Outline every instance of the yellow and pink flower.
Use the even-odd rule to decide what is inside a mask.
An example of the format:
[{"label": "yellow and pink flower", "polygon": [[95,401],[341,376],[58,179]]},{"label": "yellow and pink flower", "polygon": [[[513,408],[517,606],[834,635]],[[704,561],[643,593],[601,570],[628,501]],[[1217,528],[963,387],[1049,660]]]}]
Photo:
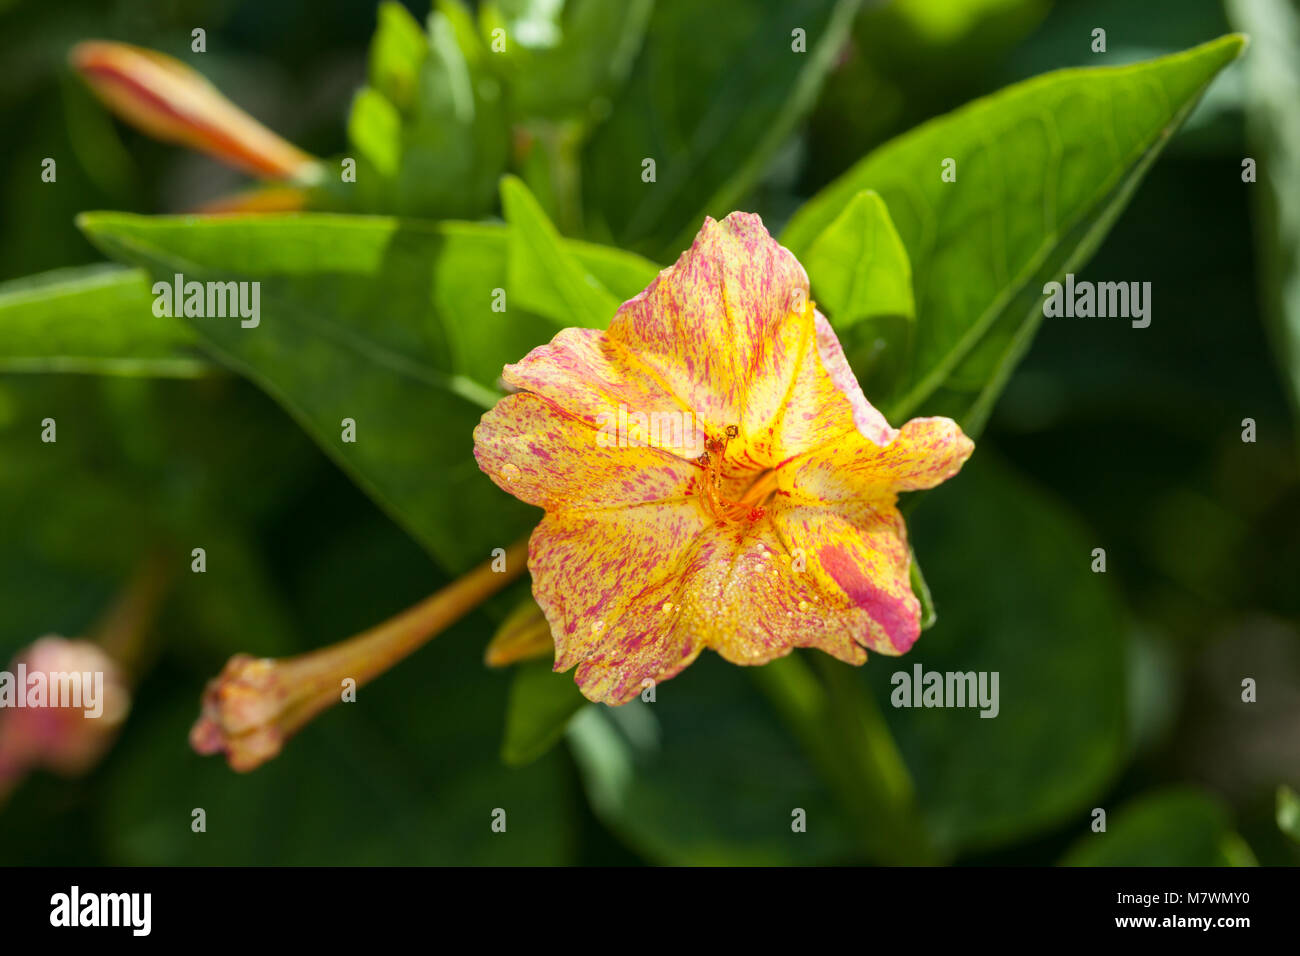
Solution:
[{"label": "yellow and pink flower", "polygon": [[[800,647],[812,647],[859,665],[870,650],[893,656],[908,651],[920,634],[920,605],[910,586],[910,552],[897,494],[932,487],[954,475],[974,449],[971,440],[948,418],[917,418],[895,430],[864,397],[829,322],[814,308],[803,266],[769,235],[757,215],[736,212],[719,222],[707,218],[691,249],[616,314],[607,331],[569,328],[503,371],[504,381],[515,390],[485,415],[474,433],[478,464],[501,488],[546,512],[530,539],[529,561],[534,593],[554,636],[556,671],[576,667],[575,680],[588,699],[619,705],[637,695],[647,681],[671,679],[708,647],[736,664],[763,664]],[[698,431],[682,447],[705,449],[693,457],[656,445],[602,441],[602,424],[620,408],[675,415]]]}]

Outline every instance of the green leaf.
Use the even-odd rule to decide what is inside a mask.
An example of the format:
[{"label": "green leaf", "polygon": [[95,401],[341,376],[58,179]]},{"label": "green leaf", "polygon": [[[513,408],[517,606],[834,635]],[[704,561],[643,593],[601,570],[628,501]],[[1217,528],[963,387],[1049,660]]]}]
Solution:
[{"label": "green leaf", "polygon": [[906,371],[914,336],[915,304],[913,298],[911,268],[905,248],[892,223],[883,201],[877,193],[867,190],[857,193],[841,213],[813,240],[802,262],[810,275],[813,297],[832,323],[849,360],[864,387],[874,396],[896,385]]},{"label": "green leaf", "polygon": [[364,87],[356,93],[348,121],[348,138],[370,165],[384,178],[391,178],[397,174],[401,157],[402,133],[402,119],[395,106],[374,88]]},{"label": "green leaf", "polygon": [[597,115],[601,103],[607,111],[609,98],[625,80],[640,47],[654,0],[625,0],[619,4],[601,0],[499,0],[480,5],[480,22],[483,35],[490,40],[494,29],[504,30],[505,50],[501,57],[511,88],[514,112],[521,118]]},{"label": "green leaf", "polygon": [[[1119,808],[1108,821],[1107,830],[1101,833],[1089,832],[1079,838],[1060,863],[1069,866],[1215,866],[1256,865],[1249,848],[1231,828],[1230,815],[1222,801],[1205,791],[1188,787],[1169,789],[1143,795]],[[1080,828],[1089,826],[1090,815],[1080,815]]]},{"label": "green leaf", "polygon": [[1253,45],[1244,60],[1247,89],[1247,126],[1259,185],[1248,185],[1261,225],[1255,231],[1260,248],[1260,291],[1278,359],[1287,382],[1293,409],[1300,415],[1300,191],[1294,187],[1300,174],[1300,120],[1295,107],[1300,94],[1300,13],[1294,4],[1278,0],[1229,0],[1226,7],[1232,21],[1253,38]]},{"label": "green leaf", "polygon": [[[484,559],[492,547],[505,546],[525,531],[532,511],[497,492],[484,481],[472,459],[472,429],[496,393],[455,371],[458,359],[441,316],[453,315],[458,326],[491,319],[492,289],[504,282],[504,230],[464,225],[427,225],[361,217],[321,216],[182,218],[153,219],[117,214],[85,214],[81,228],[108,253],[150,269],[162,280],[180,272],[188,281],[260,281],[261,320],[256,328],[243,328],[237,318],[186,319],[224,359],[275,397],[358,483],[450,569],[461,570]],[[498,336],[531,339],[526,315],[494,316]],[[356,421],[356,442],[342,442],[342,420]],[[545,324],[532,320],[539,340]]]},{"label": "green leaf", "polygon": [[371,85],[356,96],[349,124],[349,139],[359,155],[355,183],[331,177],[314,200],[318,207],[446,218],[451,217],[477,218],[493,210],[498,179],[508,162],[509,135],[503,92],[468,12],[457,0],[439,0],[428,21],[428,36],[417,50],[408,14],[381,10],[379,31],[372,46]]},{"label": "green leaf", "polygon": [[538,660],[515,666],[507,708],[505,733],[501,752],[504,763],[515,766],[531,763],[560,741],[571,719],[587,702],[573,681],[572,674],[559,674],[552,672],[550,661]]},{"label": "green leaf", "polygon": [[915,307],[911,285],[911,269],[906,250],[894,227],[884,203],[878,194],[870,190],[863,190],[855,195],[845,208],[813,241],[803,262],[810,275],[814,297],[828,315],[838,332],[867,319],[879,316],[898,316],[915,319]]},{"label": "green leaf", "polygon": [[[655,5],[645,43],[609,119],[596,130],[584,156],[584,192],[590,235],[658,257],[675,256],[691,241],[705,213],[721,219],[743,201],[810,107],[848,34],[860,0],[727,0],[706,4],[690,0],[661,0]],[[655,161],[655,181],[643,181],[643,162]],[[795,30],[805,31],[806,53],[795,52]]]},{"label": "green leaf", "polygon": [[368,68],[369,85],[380,95],[385,98],[399,111],[406,112],[412,108],[417,91],[421,67],[429,54],[429,40],[421,26],[401,3],[386,0],[378,6],[376,31],[370,44]]},{"label": "green leaf", "polygon": [[[1091,540],[1059,505],[992,459],[989,449],[979,449],[952,484],[931,493],[909,521],[910,538],[918,553],[927,555],[925,574],[944,611],[903,658],[870,657],[862,674],[883,711],[914,780],[921,807],[934,840],[949,853],[1000,845],[1041,831],[1086,808],[1112,779],[1125,755],[1126,645],[1131,624],[1107,577],[1089,572]],[[925,673],[968,673],[998,675],[997,716],[981,717],[981,707],[903,707],[897,695],[913,690],[917,666]],[[995,568],[972,587],[973,572]]]},{"label": "green leaf", "polygon": [[1293,840],[1300,842],[1300,796],[1290,786],[1280,785],[1277,790],[1276,801],[1276,818],[1279,829]]},{"label": "green leaf", "polygon": [[210,374],[216,369],[197,349],[197,336],[179,319],[154,315],[147,273],[108,264],[56,270],[0,284],[0,372],[68,372],[185,378]]},{"label": "green leaf", "polygon": [[[249,377],[278,401],[365,491],[451,570],[463,570],[524,534],[537,512],[494,489],[472,458],[472,431],[482,414],[501,395],[495,385],[503,365],[516,360],[554,335],[554,324],[515,305],[503,313],[492,310],[496,290],[507,287],[507,228],[483,224],[441,223],[327,214],[154,218],[115,213],[87,213],[78,224],[103,251],[171,283],[178,272],[188,281],[259,281],[261,317],[256,328],[242,328],[239,318],[185,318],[221,361]],[[584,242],[564,245],[583,267],[622,294],[654,267]],[[342,442],[342,419],[356,421],[357,441]],[[153,306],[146,294],[135,308],[142,313]]]},{"label": "green leaf", "polygon": [[620,301],[633,297],[645,289],[658,275],[661,270],[660,266],[638,255],[609,246],[566,238],[563,243],[578,259],[583,267],[604,287],[610,291]]},{"label": "green leaf", "polygon": [[[1217,73],[1241,52],[1245,38],[1233,34],[1169,57],[1125,67],[1063,70],[1016,85],[928,123],[877,149],[806,204],[786,228],[781,241],[801,257],[859,191],[873,188],[884,198],[909,254],[914,273],[918,320],[916,346],[906,387],[880,399],[888,418],[905,419],[920,411],[957,417],[968,432],[977,432],[1042,318],[1042,285],[1081,266],[1098,246],[1145,172]],[[942,162],[956,160],[956,182],[941,180]]]},{"label": "green leaf", "polygon": [[526,309],[552,319],[561,327],[574,325],[593,328],[605,328],[621,303],[562,244],[561,238],[523,182],[515,177],[506,175],[501,182],[502,207],[511,229],[508,262],[509,287],[514,299]]}]

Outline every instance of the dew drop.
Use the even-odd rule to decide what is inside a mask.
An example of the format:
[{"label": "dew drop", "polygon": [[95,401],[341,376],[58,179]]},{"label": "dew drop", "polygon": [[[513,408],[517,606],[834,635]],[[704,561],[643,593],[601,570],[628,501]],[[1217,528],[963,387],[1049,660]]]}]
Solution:
[{"label": "dew drop", "polygon": [[503,478],[508,482],[512,482],[519,478],[522,473],[518,466],[509,462],[503,465],[501,472]]}]

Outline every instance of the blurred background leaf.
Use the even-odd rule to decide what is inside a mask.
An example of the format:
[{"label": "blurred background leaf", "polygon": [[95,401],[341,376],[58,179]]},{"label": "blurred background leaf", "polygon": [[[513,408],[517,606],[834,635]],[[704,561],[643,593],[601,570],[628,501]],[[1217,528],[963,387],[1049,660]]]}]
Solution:
[{"label": "blurred background leaf", "polygon": [[[589,704],[569,726],[568,735],[593,810],[628,844],[652,862],[695,865],[847,862],[858,857],[858,842],[811,763],[741,668],[727,665],[709,653],[673,681],[658,688],[654,704],[636,701],[615,709]],[[806,814],[806,832],[795,832],[796,809]]]},{"label": "blurred background leaf", "polygon": [[488,61],[491,54],[479,40],[470,11],[457,0],[439,0],[428,19],[427,42],[417,42],[418,26],[405,8],[393,2],[380,7],[378,31],[371,45],[370,85],[357,93],[349,121],[349,138],[359,153],[354,182],[332,174],[318,203],[321,208],[427,216],[434,218],[476,218],[493,210],[498,179],[507,166],[510,140],[504,88]]},{"label": "blurred background leaf", "polygon": [[196,336],[180,320],[141,310],[144,303],[152,304],[145,272],[106,264],[56,270],[0,284],[0,370],[24,372],[67,372],[176,377],[193,377],[213,373],[214,366],[197,352]]},{"label": "blurred background leaf", "polygon": [[[583,156],[585,206],[589,236],[661,259],[672,259],[690,242],[706,213],[720,218],[743,203],[779,149],[812,106],[828,70],[848,34],[859,0],[733,0],[705,5],[685,0],[660,0],[655,5],[644,46],[623,92],[614,101],[611,117],[596,131]],[[642,181],[643,160],[655,160],[655,181]],[[806,52],[794,52],[795,30],[803,30]]]},{"label": "blurred background leaf", "polygon": [[501,751],[503,760],[509,765],[524,765],[538,758],[561,740],[571,719],[587,702],[574,683],[572,675],[553,673],[551,662],[553,654],[548,650],[545,660],[526,663],[517,667],[513,676],[506,718],[506,729]]},{"label": "blurred background leaf", "polygon": [[[991,449],[979,448],[962,473],[963,491],[952,485],[931,492],[910,520],[913,546],[925,557],[926,576],[935,597],[937,620],[908,655],[895,659],[873,657],[861,674],[882,706],[915,782],[921,807],[935,840],[950,851],[989,848],[1045,831],[1104,791],[1125,760],[1125,643],[1131,626],[1106,576],[1090,572],[1092,542],[1065,508],[997,462]],[[889,707],[894,672],[911,673],[918,664],[926,672],[998,672],[1000,701],[997,718],[981,718],[976,708],[917,709]],[[979,588],[969,584],[980,568],[997,569],[995,574],[981,575]]]},{"label": "blurred background leaf", "polygon": [[615,5],[602,0],[491,0],[480,4],[480,26],[485,42],[490,44],[494,30],[504,30],[504,69],[512,92],[512,106],[517,118],[555,119],[569,117],[603,119],[610,109],[610,98],[623,83],[640,48],[654,1],[629,0]]},{"label": "blurred background leaf", "polygon": [[1300,189],[1300,113],[1295,106],[1300,100],[1300,8],[1283,0],[1228,0],[1227,7],[1234,22],[1254,39],[1245,62],[1248,126],[1258,182],[1251,188],[1259,220],[1256,238],[1260,248],[1260,292],[1279,363],[1290,385],[1293,407],[1300,412]]},{"label": "blurred background leaf", "polygon": [[1231,828],[1230,815],[1223,802],[1204,792],[1187,788],[1168,790],[1143,796],[1119,808],[1108,822],[1106,832],[1083,835],[1060,863],[1069,866],[1225,866],[1255,865],[1249,849]]},{"label": "blurred background leaf", "polygon": [[[862,861],[862,842],[821,773],[746,674],[705,659],[633,713],[583,707],[565,746],[546,748],[579,700],[569,678],[532,664],[485,674],[480,653],[516,588],[362,693],[357,711],[336,710],[289,745],[283,764],[240,779],[183,747],[200,688],[232,652],[282,654],[317,646],[383,619],[444,582],[443,572],[259,391],[231,374],[173,381],[0,374],[0,556],[7,612],[1,649],[10,653],[47,629],[76,633],[94,619],[156,538],[208,547],[208,573],[180,575],[158,628],[155,659],[117,749],[85,780],[30,779],[0,815],[3,862],[332,861]],[[1259,318],[1275,286],[1253,253],[1251,227],[1271,249],[1270,187],[1241,183],[1244,106],[1264,115],[1244,71],[1229,65],[1192,112],[1080,278],[1150,278],[1161,304],[1150,329],[1105,322],[1045,322],[990,420],[969,475],[926,499],[912,526],[940,614],[915,651],[928,667],[1000,669],[1004,715],[884,709],[944,851],[960,863],[1039,863],[1063,859],[1096,804],[1113,808],[1176,784],[1231,803],[1239,832],[1262,863],[1300,863],[1300,847],[1278,828],[1277,786],[1300,761],[1299,474],[1279,356]],[[481,187],[450,198],[491,216],[499,168],[517,171],[562,235],[628,241],[660,263],[675,259],[704,215],[752,208],[776,231],[802,202],[887,138],[1013,81],[1068,65],[1129,63],[1185,48],[1231,29],[1217,0],[1069,3],[1004,0],[863,4],[726,4],[727,15],[663,0],[643,25],[628,17],[620,44],[649,27],[627,77],[585,72],[576,24],[596,21],[596,5],[498,5],[506,18],[542,24],[543,44],[475,60],[489,38],[485,13],[442,5],[479,96],[488,94]],[[346,115],[358,87],[371,85],[407,123],[430,49],[423,2],[383,8],[335,2],[72,0],[55,6],[20,1],[0,8],[1,112],[8,133],[0,246],[7,276],[23,276],[101,259],[72,223],[81,209],[184,210],[240,189],[241,178],[206,159],[155,143],[109,118],[65,67],[66,49],[87,36],[119,38],[181,57],[269,126],[318,156],[353,155]],[[305,356],[317,379],[286,380],[272,357],[176,323],[180,355],[259,371],[261,384],[340,455],[336,404],[356,381],[315,360],[317,346],[362,362],[404,347],[427,374],[490,400],[501,367],[553,335],[554,319],[523,308],[505,228],[372,222],[378,250],[312,232],[321,219],[241,237],[245,253],[209,263],[219,274],[256,275],[263,262],[307,309],[295,322],[338,321]],[[105,290],[62,290],[59,276],[0,316],[39,335],[23,355],[118,372],[134,352],[171,362],[170,330],[122,298],[132,283],[104,272]],[[654,273],[648,260],[570,239],[562,247],[618,299],[636,293]],[[1184,832],[1147,813],[1123,829],[1143,861],[1179,858]],[[422,453],[478,418],[468,398],[463,417],[400,413]],[[198,794],[213,794],[211,825],[257,835],[247,845],[221,847],[188,829]],[[887,702],[888,675],[912,660],[871,660],[849,685]],[[520,107],[525,61],[574,79]],[[466,442],[459,453],[471,509],[511,508],[505,495],[476,490]],[[545,754],[518,774],[494,762],[512,738]],[[381,109],[362,128],[391,165],[395,141]],[[406,464],[410,490],[452,466],[432,455]],[[321,281],[278,245],[306,249],[339,274]],[[494,806],[511,813],[505,841],[483,843]],[[1240,679],[1261,674],[1259,704],[1240,702]],[[1087,571],[1091,546],[1108,548],[1108,575]],[[58,418],[59,445],[39,443],[39,421]],[[209,29],[208,54],[189,51],[194,23]],[[1110,52],[1091,54],[1090,30],[1106,25]],[[58,158],[58,184],[39,183],[42,158]],[[918,323],[952,291],[929,306],[917,266]],[[658,183],[641,182],[641,159],[658,156]],[[1060,622],[1049,597],[1059,591],[1076,620]],[[793,807],[808,810],[808,833],[791,831]],[[479,145],[465,141],[439,161],[452,164]],[[1243,418],[1258,422],[1258,442],[1241,441]],[[1027,780],[998,806],[985,794]],[[420,268],[429,232],[446,240]],[[794,28],[806,28],[807,54],[791,50]],[[508,312],[490,312],[496,288],[507,291]],[[392,34],[365,49],[379,17]]]}]

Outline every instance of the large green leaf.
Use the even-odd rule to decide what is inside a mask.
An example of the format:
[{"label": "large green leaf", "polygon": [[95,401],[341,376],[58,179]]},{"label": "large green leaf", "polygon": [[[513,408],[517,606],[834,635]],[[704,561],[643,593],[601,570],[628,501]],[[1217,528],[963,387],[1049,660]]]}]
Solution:
[{"label": "large green leaf", "polygon": [[[918,317],[916,346],[906,386],[879,399],[890,418],[906,418],[919,411],[956,416],[970,432],[978,431],[1041,320],[1043,284],[1078,268],[1098,246],[1145,172],[1216,74],[1242,51],[1245,39],[1235,34],[1155,61],[1124,67],[1059,71],[1022,83],[928,123],[880,147],[811,200],[795,216],[782,236],[783,243],[802,256],[859,190],[874,189],[885,199],[913,265]],[[956,182],[942,181],[942,163],[956,160]],[[1117,280],[1141,279],[1140,274],[1113,277]]]},{"label": "large green leaf", "polygon": [[191,377],[212,372],[215,368],[197,349],[197,336],[180,319],[154,316],[146,273],[109,264],[56,270],[0,284],[0,371],[74,372],[172,377]]},{"label": "large green leaf", "polygon": [[[661,0],[655,6],[645,44],[609,120],[598,129],[584,154],[584,191],[590,234],[661,257],[676,256],[697,230],[704,214],[723,217],[743,200],[812,103],[846,37],[860,0],[727,0],[705,4],[690,0]],[[656,161],[655,182],[642,181],[643,160]],[[794,52],[794,30],[805,30],[806,52]]]},{"label": "large green leaf", "polygon": [[[1144,795],[1117,809],[1108,821],[1106,832],[1089,832],[1079,838],[1061,862],[1070,866],[1213,866],[1254,865],[1254,857],[1248,846],[1232,829],[1229,812],[1222,802],[1205,791],[1191,788],[1175,788]],[[1080,817],[1080,828],[1090,825],[1091,814]]]},{"label": "large green leaf", "polygon": [[[245,329],[238,318],[186,319],[223,361],[254,379],[284,406],[360,484],[449,568],[462,569],[486,558],[490,549],[507,545],[526,530],[534,512],[493,488],[480,474],[471,456],[473,427],[499,394],[493,386],[502,366],[552,337],[554,324],[516,307],[494,313],[495,290],[507,287],[507,230],[498,226],[451,223],[435,224],[371,217],[316,215],[152,218],[100,212],[81,217],[82,229],[109,254],[149,269],[157,279],[260,281],[261,322]],[[585,267],[622,296],[645,272],[645,267],[609,251],[577,242],[568,247]],[[356,421],[356,442],[342,441],[342,421]],[[145,297],[137,308],[149,310],[152,299]]]},{"label": "large green leaf", "polygon": [[502,208],[510,228],[508,275],[511,288],[524,308],[552,319],[561,327],[573,325],[602,328],[606,326],[618,308],[619,300],[597,280],[563,244],[559,234],[525,184],[516,177],[506,176],[501,181]]}]

